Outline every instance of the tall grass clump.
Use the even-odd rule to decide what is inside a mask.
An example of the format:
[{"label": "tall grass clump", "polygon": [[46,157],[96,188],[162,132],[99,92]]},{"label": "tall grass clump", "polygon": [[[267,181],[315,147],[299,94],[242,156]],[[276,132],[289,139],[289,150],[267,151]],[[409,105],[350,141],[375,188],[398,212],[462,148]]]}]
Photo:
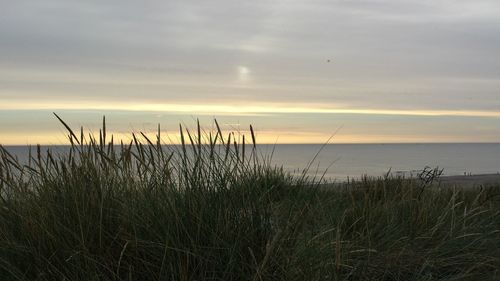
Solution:
[{"label": "tall grass clump", "polygon": [[60,155],[37,146],[26,163],[22,163],[4,147],[0,146],[0,280],[357,280],[500,280],[500,186],[469,188],[442,185],[439,181],[440,170],[429,169],[419,178],[382,177],[361,179],[345,183],[322,184],[304,175],[295,178],[279,167],[272,166],[268,157],[258,152],[253,129],[247,138],[233,133],[223,133],[216,121],[215,131],[204,131],[198,124],[193,132],[180,126],[180,145],[168,145],[163,142],[160,127],[154,139],[142,133],[132,135],[129,143],[116,143],[106,132],[105,121],[98,136],[74,131],[60,119],[68,131],[69,149]]},{"label": "tall grass clump", "polygon": [[204,132],[198,124],[195,134],[180,127],[181,145],[163,145],[160,129],[153,141],[144,134],[133,134],[130,143],[117,144],[106,133],[105,121],[98,138],[80,131],[79,136],[60,120],[68,130],[70,145],[68,153],[56,156],[52,151],[43,152],[39,146],[30,158],[29,163],[21,164],[3,146],[0,151],[0,274],[2,280],[237,280],[271,278],[282,276],[285,270],[280,263],[278,246],[288,234],[271,219],[285,190],[297,185],[282,169],[273,168],[257,154],[253,129],[250,143],[238,142],[235,133],[224,136],[218,124],[216,132]]},{"label": "tall grass clump", "polygon": [[316,199],[310,203],[314,206],[311,210],[305,231],[309,232],[303,242],[296,247],[297,265],[307,261],[307,266],[297,267],[306,272],[297,272],[298,276],[315,280],[500,280],[500,185],[490,187],[464,188],[457,186],[440,186],[439,182],[431,184],[419,179],[408,179],[396,177],[365,178],[338,186],[335,190],[319,190],[315,192]]}]

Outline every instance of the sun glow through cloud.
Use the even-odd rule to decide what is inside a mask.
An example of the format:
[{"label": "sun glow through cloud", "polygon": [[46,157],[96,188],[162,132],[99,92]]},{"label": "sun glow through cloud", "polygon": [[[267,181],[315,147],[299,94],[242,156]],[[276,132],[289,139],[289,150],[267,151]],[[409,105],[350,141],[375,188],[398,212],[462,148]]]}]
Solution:
[{"label": "sun glow through cloud", "polygon": [[244,66],[238,66],[237,71],[238,69],[238,78],[240,82],[248,82],[250,78],[250,69],[248,67]]}]

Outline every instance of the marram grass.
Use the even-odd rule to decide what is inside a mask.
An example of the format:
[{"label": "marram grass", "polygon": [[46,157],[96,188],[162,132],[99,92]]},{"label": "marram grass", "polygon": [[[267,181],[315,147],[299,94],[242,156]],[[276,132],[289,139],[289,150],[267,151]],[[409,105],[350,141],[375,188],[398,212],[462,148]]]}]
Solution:
[{"label": "marram grass", "polygon": [[439,186],[438,180],[432,183],[415,179],[393,178],[365,178],[350,183],[327,186],[311,179],[291,176],[278,167],[273,167],[265,156],[259,155],[252,128],[248,143],[232,134],[224,135],[217,124],[215,132],[204,132],[198,124],[194,134],[181,127],[181,146],[164,145],[159,131],[156,140],[150,140],[144,134],[132,135],[131,142],[116,144],[111,136],[106,136],[105,122],[98,139],[80,132],[79,136],[60,120],[68,130],[71,147],[67,154],[57,156],[50,152],[34,151],[28,163],[20,163],[4,148],[0,146],[0,280],[438,280],[500,280],[500,187],[464,188]]}]

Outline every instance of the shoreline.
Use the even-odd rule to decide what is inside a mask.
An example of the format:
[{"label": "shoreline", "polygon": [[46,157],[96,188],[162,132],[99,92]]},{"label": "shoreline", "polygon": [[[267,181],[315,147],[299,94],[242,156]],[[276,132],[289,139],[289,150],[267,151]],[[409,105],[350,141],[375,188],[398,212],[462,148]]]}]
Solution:
[{"label": "shoreline", "polygon": [[461,186],[470,187],[482,185],[500,185],[500,174],[489,174],[467,175],[443,176],[440,179],[440,183],[448,185],[457,185]]},{"label": "shoreline", "polygon": [[[442,185],[447,186],[470,187],[474,187],[478,186],[485,185],[489,186],[496,185],[500,186],[500,174],[496,173],[490,173],[486,174],[464,175],[447,175],[439,177],[436,181],[437,184],[438,182]],[[350,180],[343,180],[341,181],[337,180],[332,184],[346,184],[353,180],[358,181],[362,178],[357,177],[355,178],[349,178]],[[404,178],[411,179],[418,179],[415,176],[406,177]],[[326,183],[327,186],[331,185],[331,183]],[[372,177],[368,176],[368,178],[378,178],[376,177]]]}]

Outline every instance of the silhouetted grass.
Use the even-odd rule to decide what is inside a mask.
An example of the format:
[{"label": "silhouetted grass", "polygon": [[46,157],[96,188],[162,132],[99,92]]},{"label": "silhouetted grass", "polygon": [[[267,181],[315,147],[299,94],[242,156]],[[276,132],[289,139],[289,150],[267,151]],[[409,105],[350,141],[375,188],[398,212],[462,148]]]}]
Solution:
[{"label": "silhouetted grass", "polygon": [[0,280],[500,280],[500,188],[473,189],[440,187],[436,182],[401,178],[364,178],[359,181],[327,187],[305,177],[292,177],[278,167],[274,167],[256,150],[253,129],[250,144],[232,134],[224,136],[217,124],[215,132],[204,132],[198,124],[195,134],[181,128],[181,146],[167,146],[162,143],[159,129],[155,140],[150,140],[143,134],[133,135],[130,143],[115,144],[112,137],[106,135],[105,122],[98,138],[75,133],[63,122],[69,133],[71,148],[67,154],[58,156],[37,149],[28,165],[23,165],[0,146]]}]

